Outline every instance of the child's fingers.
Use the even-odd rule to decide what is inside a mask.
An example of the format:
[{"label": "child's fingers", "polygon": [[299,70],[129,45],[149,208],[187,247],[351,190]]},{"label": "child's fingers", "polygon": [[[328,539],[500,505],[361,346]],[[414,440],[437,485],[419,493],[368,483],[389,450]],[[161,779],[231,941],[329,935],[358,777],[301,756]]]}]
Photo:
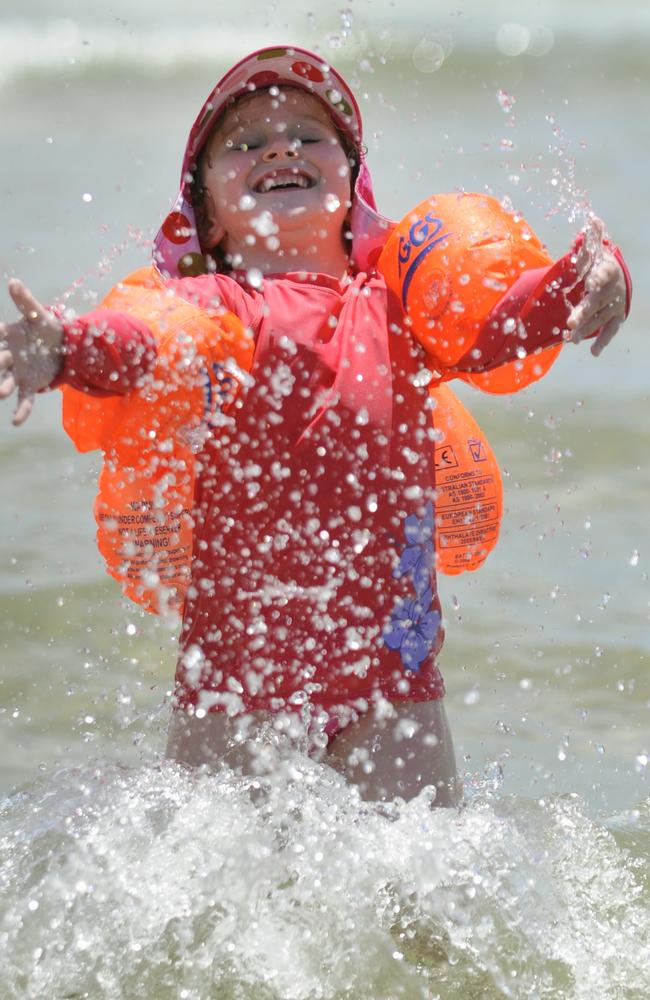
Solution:
[{"label": "child's fingers", "polygon": [[13,374],[9,371],[5,371],[0,377],[0,400],[3,400],[9,397],[14,390],[16,383]]},{"label": "child's fingers", "polygon": [[25,318],[30,322],[35,322],[42,321],[47,317],[44,309],[20,280],[16,279],[11,279],[8,285],[9,291],[14,303]]},{"label": "child's fingers", "polygon": [[18,399],[18,404],[13,417],[12,422],[14,426],[20,426],[27,420],[33,408],[34,394],[32,393],[20,392]]},{"label": "child's fingers", "polygon": [[574,331],[590,321],[592,317],[611,307],[614,312],[618,311],[624,317],[625,307],[625,295],[620,289],[617,281],[607,283],[607,285],[587,294],[572,310],[567,320],[567,327],[570,331]]},{"label": "child's fingers", "polygon": [[586,319],[577,326],[573,328],[570,339],[574,343],[578,343],[591,335],[606,324],[613,319],[621,321],[622,316],[619,304],[616,302],[610,302],[607,306],[594,313],[588,315]]},{"label": "child's fingers", "polygon": [[571,312],[567,320],[567,328],[571,331],[576,331],[607,308],[623,311],[623,300],[616,297],[612,298],[611,291],[607,290],[587,295]]},{"label": "child's fingers", "polygon": [[611,341],[622,324],[622,321],[618,318],[613,318],[604,326],[601,332],[594,342],[591,348],[591,352],[593,356],[598,357]]},{"label": "child's fingers", "polygon": [[0,341],[0,377],[3,372],[9,369],[13,366],[13,353],[3,345]]}]

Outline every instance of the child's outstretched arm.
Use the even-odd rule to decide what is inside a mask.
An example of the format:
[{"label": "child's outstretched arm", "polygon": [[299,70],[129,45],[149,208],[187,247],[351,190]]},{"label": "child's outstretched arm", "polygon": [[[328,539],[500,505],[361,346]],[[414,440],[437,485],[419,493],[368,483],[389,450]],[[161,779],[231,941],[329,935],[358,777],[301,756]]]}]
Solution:
[{"label": "child's outstretched arm", "polygon": [[8,286],[11,297],[21,314],[21,318],[15,322],[7,324],[0,323],[0,400],[7,399],[16,388],[18,399],[12,422],[16,426],[23,424],[31,413],[35,394],[52,383],[62,366],[64,329],[62,323],[38,301],[18,279],[12,279]]},{"label": "child's outstretched arm", "polygon": [[20,281],[13,279],[8,283],[11,296],[22,315],[17,322],[0,325],[0,400],[7,398],[17,388],[18,402],[13,421],[15,426],[23,424],[31,412],[35,393],[62,385],[72,386],[92,396],[110,396],[123,395],[138,387],[154,367],[156,358],[156,343],[146,323],[126,313],[100,307],[92,312],[71,320],[60,320],[56,314],[39,303]]}]

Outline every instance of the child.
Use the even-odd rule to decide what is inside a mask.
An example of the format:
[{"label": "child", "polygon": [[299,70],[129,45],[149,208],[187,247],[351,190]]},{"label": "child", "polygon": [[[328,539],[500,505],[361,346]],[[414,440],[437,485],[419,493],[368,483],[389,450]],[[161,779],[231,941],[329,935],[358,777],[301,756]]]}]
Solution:
[{"label": "child", "polygon": [[[363,152],[359,109],[345,81],[312,52],[278,47],[253,54],[231,69],[212,92],[190,134],[183,166],[181,194],[156,239],[155,261],[163,294],[190,304],[208,317],[226,310],[240,318],[255,342],[250,370],[205,435],[197,459],[193,503],[194,542],[190,584],[185,602],[168,754],[189,765],[225,760],[249,772],[264,766],[257,752],[264,735],[283,733],[290,743],[306,734],[311,748],[358,786],[365,799],[408,798],[433,785],[436,805],[452,805],[460,797],[453,748],[443,704],[444,684],[435,661],[444,639],[435,576],[436,433],[422,370],[436,367],[412,335],[400,304],[374,265],[393,225],[377,213]],[[137,310],[101,308],[72,322],[58,321],[15,279],[8,286],[23,319],[2,328],[0,399],[18,389],[17,425],[28,417],[34,392],[62,384],[92,396],[133,398],[150,384],[160,349],[149,325]],[[598,334],[591,351],[598,355],[626,316],[630,285],[617,251],[605,243],[595,221],[579,249],[554,267],[524,274],[490,316],[526,317],[530,351]],[[484,345],[498,340],[503,364],[512,364],[503,323],[487,322],[469,356],[446,375],[488,371]],[[580,302],[557,326],[557,294],[571,258],[579,275],[571,289]]]}]

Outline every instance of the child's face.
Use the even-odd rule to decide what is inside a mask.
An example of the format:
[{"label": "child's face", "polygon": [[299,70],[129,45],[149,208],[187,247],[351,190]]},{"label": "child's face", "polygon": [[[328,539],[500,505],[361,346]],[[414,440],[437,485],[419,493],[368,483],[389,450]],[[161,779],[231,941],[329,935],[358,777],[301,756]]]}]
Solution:
[{"label": "child's face", "polygon": [[308,239],[318,244],[315,252],[341,246],[344,222],[350,205],[351,187],[350,165],[336,130],[320,100],[297,88],[285,88],[279,92],[264,91],[242,100],[229,109],[208,143],[201,180],[206,194],[209,229],[203,238],[211,247],[219,244],[228,255],[245,260],[265,252],[271,260],[278,250],[292,253]]}]

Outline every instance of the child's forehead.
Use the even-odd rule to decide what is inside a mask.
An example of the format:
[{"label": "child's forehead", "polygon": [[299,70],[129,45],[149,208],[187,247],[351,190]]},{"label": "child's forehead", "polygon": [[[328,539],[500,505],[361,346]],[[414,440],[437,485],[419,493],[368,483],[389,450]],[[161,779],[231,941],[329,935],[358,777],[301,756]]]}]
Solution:
[{"label": "child's forehead", "polygon": [[253,94],[245,94],[238,98],[225,112],[217,130],[221,134],[239,126],[271,121],[281,124],[284,117],[293,121],[304,119],[308,121],[315,120],[335,130],[334,123],[320,100],[316,97],[301,89],[294,87],[275,87]]}]

